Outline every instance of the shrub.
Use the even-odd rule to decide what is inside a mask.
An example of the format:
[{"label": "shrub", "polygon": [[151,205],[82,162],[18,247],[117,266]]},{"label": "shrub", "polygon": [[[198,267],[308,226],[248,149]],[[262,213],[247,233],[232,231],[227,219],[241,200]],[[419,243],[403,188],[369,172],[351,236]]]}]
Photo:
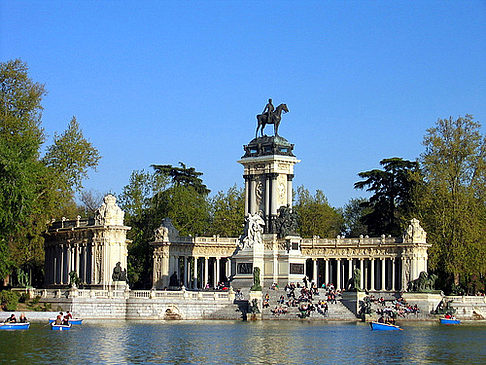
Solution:
[{"label": "shrub", "polygon": [[0,293],[0,303],[2,308],[7,311],[15,311],[20,298],[20,295],[16,292],[5,290],[1,292]]}]

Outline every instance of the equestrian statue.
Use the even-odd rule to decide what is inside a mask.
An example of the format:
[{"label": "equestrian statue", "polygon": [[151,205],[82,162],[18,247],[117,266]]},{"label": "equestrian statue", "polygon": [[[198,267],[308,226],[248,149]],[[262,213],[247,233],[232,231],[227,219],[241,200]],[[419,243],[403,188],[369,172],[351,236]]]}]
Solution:
[{"label": "equestrian statue", "polygon": [[257,118],[258,126],[257,124],[256,134],[255,138],[257,138],[259,129],[260,129],[262,138],[263,136],[264,129],[267,124],[274,124],[274,133],[276,137],[278,134],[278,129],[281,119],[282,112],[286,113],[289,112],[286,104],[280,104],[275,109],[272,103],[272,99],[269,100],[263,111],[263,113],[256,116]]}]

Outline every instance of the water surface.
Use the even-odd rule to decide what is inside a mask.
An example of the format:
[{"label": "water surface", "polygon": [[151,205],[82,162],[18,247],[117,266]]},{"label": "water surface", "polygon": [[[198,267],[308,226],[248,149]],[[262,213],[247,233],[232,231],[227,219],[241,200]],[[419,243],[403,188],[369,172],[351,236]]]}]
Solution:
[{"label": "water surface", "polygon": [[376,364],[471,363],[486,363],[486,325],[473,325],[445,326],[434,323],[412,323],[403,325],[404,331],[371,332],[367,324],[357,323],[290,321],[261,321],[257,322],[209,321],[146,322],[122,321],[95,322],[91,321],[65,332],[53,331],[43,324],[32,324],[28,331],[0,331],[0,362],[50,364],[54,363],[91,364],[105,363],[112,364],[174,363],[179,364],[201,364],[208,363],[231,364],[316,364],[331,363]]}]

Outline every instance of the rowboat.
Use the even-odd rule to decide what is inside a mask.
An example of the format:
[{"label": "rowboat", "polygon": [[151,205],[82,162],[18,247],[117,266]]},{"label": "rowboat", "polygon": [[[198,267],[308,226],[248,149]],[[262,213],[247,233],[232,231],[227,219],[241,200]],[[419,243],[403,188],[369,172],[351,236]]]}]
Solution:
[{"label": "rowboat", "polygon": [[65,325],[57,325],[53,323],[51,323],[51,329],[54,330],[64,331],[72,329],[71,328],[71,324]]},{"label": "rowboat", "polygon": [[403,330],[403,329],[396,325],[389,324],[376,322],[370,322],[370,326],[372,330],[390,331],[391,330]]},{"label": "rowboat", "polygon": [[[81,325],[83,320],[84,319],[78,318],[73,318],[69,320],[69,323],[73,325]],[[49,323],[54,323],[56,319],[57,318],[49,318]]]},{"label": "rowboat", "polygon": [[459,324],[461,323],[460,320],[453,318],[440,318],[440,322],[441,324],[445,324],[450,325]]},{"label": "rowboat", "polygon": [[0,330],[24,330],[29,329],[30,325],[29,321],[25,323],[0,323]]}]

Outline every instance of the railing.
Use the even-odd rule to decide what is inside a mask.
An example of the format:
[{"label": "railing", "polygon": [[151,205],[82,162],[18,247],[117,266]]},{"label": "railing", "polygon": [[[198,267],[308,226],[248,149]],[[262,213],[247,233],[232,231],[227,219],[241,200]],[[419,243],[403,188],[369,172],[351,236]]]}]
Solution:
[{"label": "railing", "polygon": [[52,299],[57,298],[68,298],[72,297],[85,298],[144,298],[149,299],[160,298],[184,300],[184,299],[201,300],[222,300],[226,301],[230,299],[230,292],[208,291],[185,291],[187,290],[175,291],[147,290],[130,290],[126,291],[122,289],[114,290],[92,289],[39,289],[30,288],[16,291],[25,291],[32,298],[37,296],[43,298],[48,298]]},{"label": "railing", "polygon": [[394,237],[371,237],[349,238],[340,237],[336,238],[321,238],[316,236],[312,238],[302,239],[302,245],[306,247],[322,246],[333,247],[352,246],[356,247],[374,245],[372,246],[381,245],[388,245],[392,244],[395,245],[401,241]]},{"label": "railing", "polygon": [[479,304],[486,303],[486,296],[448,296],[444,297],[449,301],[452,301],[458,303],[466,303]]}]

